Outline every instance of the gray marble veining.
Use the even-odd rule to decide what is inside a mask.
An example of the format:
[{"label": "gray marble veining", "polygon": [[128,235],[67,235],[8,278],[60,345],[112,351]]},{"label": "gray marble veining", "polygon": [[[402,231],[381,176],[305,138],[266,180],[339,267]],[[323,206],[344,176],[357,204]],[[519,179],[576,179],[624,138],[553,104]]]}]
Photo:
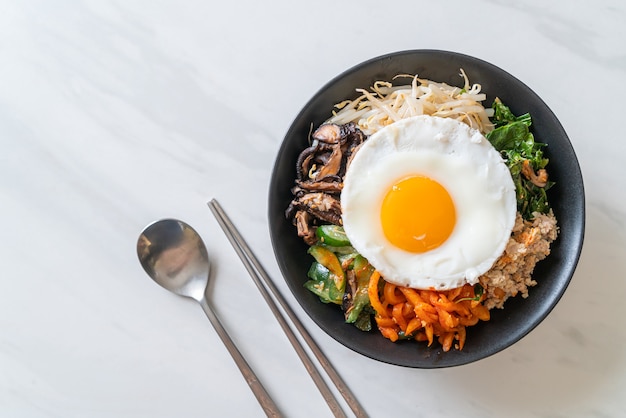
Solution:
[{"label": "gray marble veining", "polygon": [[262,416],[261,410],[217,338],[192,303],[179,300],[146,280],[133,251],[138,232],[153,219],[174,215],[197,227],[215,260],[214,301],[221,319],[289,417],[331,416],[325,404],[205,206],[208,199],[217,196],[292,304],[297,306],[281,279],[270,245],[267,227],[267,192],[273,161],[287,128],[299,109],[322,85],[343,70],[373,56],[398,50],[428,48],[458,51],[490,61],[521,79],[540,95],[560,119],[575,147],[583,172],[588,203],[586,240],[580,263],[570,287],[551,315],[535,330],[512,348],[475,364],[447,370],[428,371],[400,368],[374,362],[339,346],[301,313],[305,324],[373,417],[621,417],[626,413],[626,351],[625,305],[626,175],[622,101],[626,94],[626,7],[622,1],[501,1],[397,2],[392,6],[371,0],[300,2],[200,2],[42,1],[4,2],[0,16],[0,213],[2,217],[0,316],[0,417],[141,417]]}]

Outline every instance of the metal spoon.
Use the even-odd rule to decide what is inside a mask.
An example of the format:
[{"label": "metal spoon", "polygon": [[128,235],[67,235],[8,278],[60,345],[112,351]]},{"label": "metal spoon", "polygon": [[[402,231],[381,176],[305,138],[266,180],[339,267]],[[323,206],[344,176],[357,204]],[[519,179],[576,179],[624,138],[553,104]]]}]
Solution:
[{"label": "metal spoon", "polygon": [[176,294],[196,300],[202,307],[208,318],[222,340],[244,377],[268,417],[280,417],[281,415],[276,405],[262,385],[228,334],[211,307],[206,297],[206,289],[209,281],[210,265],[206,246],[197,232],[187,224],[179,220],[171,219],[164,219],[148,225],[140,235],[137,244],[137,252],[141,265],[150,277],[162,287]]}]

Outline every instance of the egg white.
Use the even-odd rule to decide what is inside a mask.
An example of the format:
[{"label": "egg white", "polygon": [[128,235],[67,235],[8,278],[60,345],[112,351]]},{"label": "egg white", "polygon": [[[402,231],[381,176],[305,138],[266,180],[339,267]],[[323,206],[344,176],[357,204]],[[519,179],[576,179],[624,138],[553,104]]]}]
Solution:
[{"label": "egg white", "polygon": [[[374,134],[364,143],[348,167],[341,196],[343,226],[352,245],[378,270],[387,281],[412,288],[445,290],[461,286],[466,283],[475,284],[480,275],[488,271],[504,250],[514,225],[517,208],[514,184],[509,171],[501,156],[481,133],[456,120],[429,116],[417,116],[393,123]],[[439,247],[423,253],[412,253],[396,247],[387,240],[382,228],[380,214],[383,199],[392,186],[402,179],[414,175],[423,175],[440,183],[452,197],[456,211],[456,224],[450,237]]]}]

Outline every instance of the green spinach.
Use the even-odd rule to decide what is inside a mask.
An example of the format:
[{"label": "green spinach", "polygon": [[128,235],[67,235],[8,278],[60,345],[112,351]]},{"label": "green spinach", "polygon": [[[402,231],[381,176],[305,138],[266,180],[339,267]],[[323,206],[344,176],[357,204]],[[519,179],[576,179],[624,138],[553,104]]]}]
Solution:
[{"label": "green spinach", "polygon": [[503,156],[512,176],[516,189],[516,193],[518,210],[524,219],[534,219],[534,212],[548,213],[550,209],[546,192],[554,183],[550,181],[539,183],[528,175],[529,171],[534,174],[543,171],[550,160],[544,157],[543,150],[546,144],[535,141],[534,136],[530,129],[532,122],[531,116],[527,113],[516,117],[508,107],[498,99],[493,102],[494,115],[492,119],[495,127],[493,131],[489,132],[486,136],[491,143]]}]

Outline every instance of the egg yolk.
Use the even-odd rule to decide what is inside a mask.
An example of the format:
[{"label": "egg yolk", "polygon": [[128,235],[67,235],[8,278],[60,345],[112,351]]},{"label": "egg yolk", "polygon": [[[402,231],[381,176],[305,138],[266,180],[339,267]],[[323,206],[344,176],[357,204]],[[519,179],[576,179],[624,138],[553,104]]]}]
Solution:
[{"label": "egg yolk", "polygon": [[416,175],[402,179],[389,190],[382,203],[381,214],[381,221],[383,230],[386,237],[392,244],[404,250],[415,253],[422,253],[436,248],[446,241],[454,229],[456,218],[456,213],[453,201],[446,189],[439,183],[425,176]]}]

